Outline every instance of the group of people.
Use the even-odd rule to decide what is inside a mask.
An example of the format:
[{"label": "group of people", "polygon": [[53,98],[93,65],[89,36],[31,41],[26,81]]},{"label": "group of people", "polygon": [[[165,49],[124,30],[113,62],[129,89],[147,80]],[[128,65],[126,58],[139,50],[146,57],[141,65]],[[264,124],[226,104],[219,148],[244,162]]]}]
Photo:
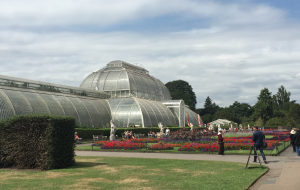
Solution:
[{"label": "group of people", "polygon": [[128,132],[130,131],[125,131],[124,134],[126,139],[134,139],[134,137],[132,131]]},{"label": "group of people", "polygon": [[299,128],[298,130],[293,130],[295,129],[291,130],[290,135],[290,140],[293,147],[293,152],[296,152],[298,157],[299,156],[300,156],[299,148],[300,146],[300,132]]}]

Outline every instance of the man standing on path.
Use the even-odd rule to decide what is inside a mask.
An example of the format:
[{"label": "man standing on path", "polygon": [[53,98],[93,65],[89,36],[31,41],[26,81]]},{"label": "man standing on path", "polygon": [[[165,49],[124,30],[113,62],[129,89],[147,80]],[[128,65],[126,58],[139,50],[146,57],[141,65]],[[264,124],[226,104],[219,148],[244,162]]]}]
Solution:
[{"label": "man standing on path", "polygon": [[218,155],[222,156],[225,155],[224,152],[224,144],[222,134],[222,130],[223,129],[219,128],[218,136],[218,140],[219,150]]},{"label": "man standing on path", "polygon": [[[263,144],[265,137],[266,136],[262,133],[264,132],[258,131],[258,126],[254,126],[253,129],[255,132],[253,134],[252,140],[254,143],[254,148],[255,146],[254,153],[256,155],[257,155],[256,149],[260,151],[265,164],[267,164],[266,158],[263,151]],[[257,158],[257,157],[258,156],[254,156],[254,162],[256,162]]]}]

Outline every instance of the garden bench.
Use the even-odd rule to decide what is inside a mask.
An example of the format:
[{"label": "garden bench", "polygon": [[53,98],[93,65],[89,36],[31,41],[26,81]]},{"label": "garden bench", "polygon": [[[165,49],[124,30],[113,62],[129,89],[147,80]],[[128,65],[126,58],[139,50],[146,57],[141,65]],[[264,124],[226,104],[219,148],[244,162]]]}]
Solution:
[{"label": "garden bench", "polygon": [[75,139],[76,144],[82,144],[82,138],[78,138],[80,139]]},{"label": "garden bench", "polygon": [[107,141],[107,136],[99,135],[93,135],[93,139],[94,143],[96,141],[98,141],[106,139]]},{"label": "garden bench", "polygon": [[[134,133],[134,137],[137,138],[145,137],[144,136],[144,134],[138,133]],[[148,136],[149,136],[149,135],[148,134]]]},{"label": "garden bench", "polygon": [[153,138],[152,134],[150,133],[148,133],[148,138]]}]

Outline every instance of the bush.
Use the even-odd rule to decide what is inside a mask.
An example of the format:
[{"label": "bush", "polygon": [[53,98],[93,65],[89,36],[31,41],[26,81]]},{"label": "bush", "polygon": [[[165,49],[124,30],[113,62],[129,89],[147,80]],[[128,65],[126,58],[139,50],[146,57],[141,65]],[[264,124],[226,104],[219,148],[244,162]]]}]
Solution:
[{"label": "bush", "polygon": [[27,168],[46,170],[49,169],[63,168],[71,166],[75,163],[74,156],[74,139],[75,119],[71,117],[48,115],[22,115],[18,116],[13,116],[0,125],[0,166],[4,167]]},{"label": "bush", "polygon": [[273,127],[284,126],[285,124],[285,122],[283,118],[275,117],[270,119],[266,122],[266,126],[270,126],[268,127],[275,126]]}]

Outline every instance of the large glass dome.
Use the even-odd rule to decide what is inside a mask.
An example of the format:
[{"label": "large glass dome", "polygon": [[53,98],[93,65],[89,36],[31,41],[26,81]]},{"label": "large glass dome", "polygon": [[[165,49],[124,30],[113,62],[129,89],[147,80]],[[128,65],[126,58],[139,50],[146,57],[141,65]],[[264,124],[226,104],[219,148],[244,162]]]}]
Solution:
[{"label": "large glass dome", "polygon": [[166,100],[170,100],[171,98],[169,91],[165,85],[158,79],[150,75],[148,71],[141,67],[128,63],[121,61],[113,61],[108,63],[106,67],[100,70],[96,71],[91,74],[84,80],[80,86],[82,88],[107,92],[111,94],[111,97],[136,97],[144,99],[154,100],[159,101]]}]

